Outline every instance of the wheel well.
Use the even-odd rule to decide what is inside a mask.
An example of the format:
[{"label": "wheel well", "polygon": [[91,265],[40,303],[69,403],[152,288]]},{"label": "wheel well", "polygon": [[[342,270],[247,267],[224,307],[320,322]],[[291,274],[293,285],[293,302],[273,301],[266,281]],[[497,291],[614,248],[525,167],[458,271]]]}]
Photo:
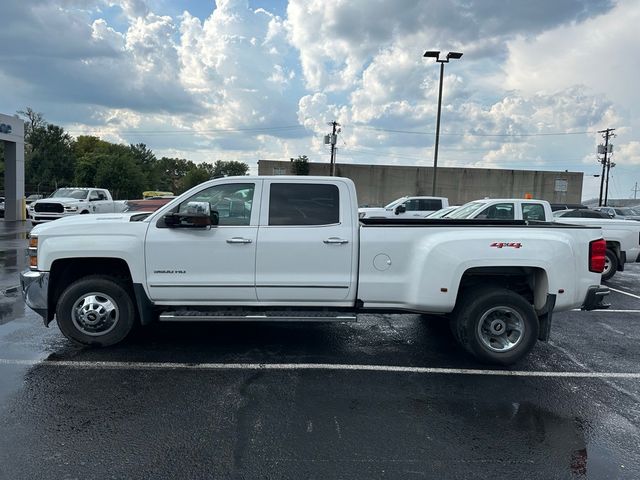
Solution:
[{"label": "wheel well", "polygon": [[616,255],[619,260],[620,260],[620,254],[621,250],[619,242],[610,241],[606,241],[606,248],[613,251]]},{"label": "wheel well", "polygon": [[122,281],[122,286],[129,290],[133,295],[132,288],[132,278],[128,265],[123,259],[115,258],[72,258],[55,260],[51,266],[49,283],[48,304],[49,315],[52,317],[55,311],[58,299],[66,287],[80,278],[90,275],[102,274],[116,278]]},{"label": "wheel well", "polygon": [[548,278],[545,270],[538,267],[474,267],[465,271],[461,279],[458,295],[464,290],[471,287],[480,286],[493,285],[509,289],[521,295],[538,310],[541,310],[545,305],[547,301],[548,285]]}]

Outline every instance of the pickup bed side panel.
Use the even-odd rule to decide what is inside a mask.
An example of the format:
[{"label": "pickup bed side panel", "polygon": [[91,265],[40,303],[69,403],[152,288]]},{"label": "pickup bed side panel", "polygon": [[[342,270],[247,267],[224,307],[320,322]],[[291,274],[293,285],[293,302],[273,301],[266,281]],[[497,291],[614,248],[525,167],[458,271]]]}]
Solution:
[{"label": "pickup bed side panel", "polygon": [[556,310],[570,309],[581,305],[588,286],[600,284],[600,275],[588,272],[588,241],[601,237],[599,230],[522,227],[433,227],[365,226],[360,229],[361,235],[358,298],[364,302],[364,307],[377,308],[402,308],[435,313],[448,313],[454,308],[461,278],[468,269],[476,267],[533,267],[545,270],[548,281],[548,293],[557,295]]},{"label": "pickup bed side panel", "polygon": [[585,218],[574,218],[560,217],[555,220],[558,223],[592,226],[598,226],[602,228],[602,235],[607,242],[613,242],[619,244],[621,252],[625,252],[626,262],[637,262],[640,254],[640,222],[627,220],[613,220]]}]

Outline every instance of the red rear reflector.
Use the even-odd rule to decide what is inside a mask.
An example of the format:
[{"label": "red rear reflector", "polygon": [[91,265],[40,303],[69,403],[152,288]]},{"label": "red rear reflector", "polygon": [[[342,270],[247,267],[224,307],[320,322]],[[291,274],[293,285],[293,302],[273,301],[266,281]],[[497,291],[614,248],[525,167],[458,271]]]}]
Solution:
[{"label": "red rear reflector", "polygon": [[604,239],[598,239],[590,242],[589,247],[589,271],[596,273],[602,273],[604,269],[605,265],[606,253],[606,243]]}]

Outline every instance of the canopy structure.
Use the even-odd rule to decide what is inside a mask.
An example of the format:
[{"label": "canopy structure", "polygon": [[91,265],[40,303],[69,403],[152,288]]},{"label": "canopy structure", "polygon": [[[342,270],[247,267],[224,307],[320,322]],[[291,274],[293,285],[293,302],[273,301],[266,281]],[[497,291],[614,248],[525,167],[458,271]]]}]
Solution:
[{"label": "canopy structure", "polygon": [[0,142],[4,142],[4,185],[5,207],[5,221],[25,220],[25,209],[23,204],[25,191],[24,162],[24,122],[19,118],[12,116],[0,114]]}]

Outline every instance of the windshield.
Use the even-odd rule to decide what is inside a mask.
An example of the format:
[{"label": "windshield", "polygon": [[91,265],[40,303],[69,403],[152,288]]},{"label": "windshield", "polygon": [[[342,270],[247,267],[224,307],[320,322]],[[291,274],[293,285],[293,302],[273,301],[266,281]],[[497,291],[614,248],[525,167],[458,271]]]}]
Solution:
[{"label": "windshield", "polygon": [[391,209],[398,205],[399,204],[405,201],[408,197],[404,197],[397,199],[390,203],[383,208],[387,209]]},{"label": "windshield", "polygon": [[486,202],[469,202],[453,212],[447,216],[449,218],[468,218],[486,205]]},{"label": "windshield", "polygon": [[447,207],[427,215],[427,218],[440,218],[449,217],[450,215],[457,207]]},{"label": "windshield", "polygon": [[86,199],[89,192],[88,190],[67,188],[62,188],[64,189],[59,189],[54,192],[49,198],[72,198],[81,200]]}]

